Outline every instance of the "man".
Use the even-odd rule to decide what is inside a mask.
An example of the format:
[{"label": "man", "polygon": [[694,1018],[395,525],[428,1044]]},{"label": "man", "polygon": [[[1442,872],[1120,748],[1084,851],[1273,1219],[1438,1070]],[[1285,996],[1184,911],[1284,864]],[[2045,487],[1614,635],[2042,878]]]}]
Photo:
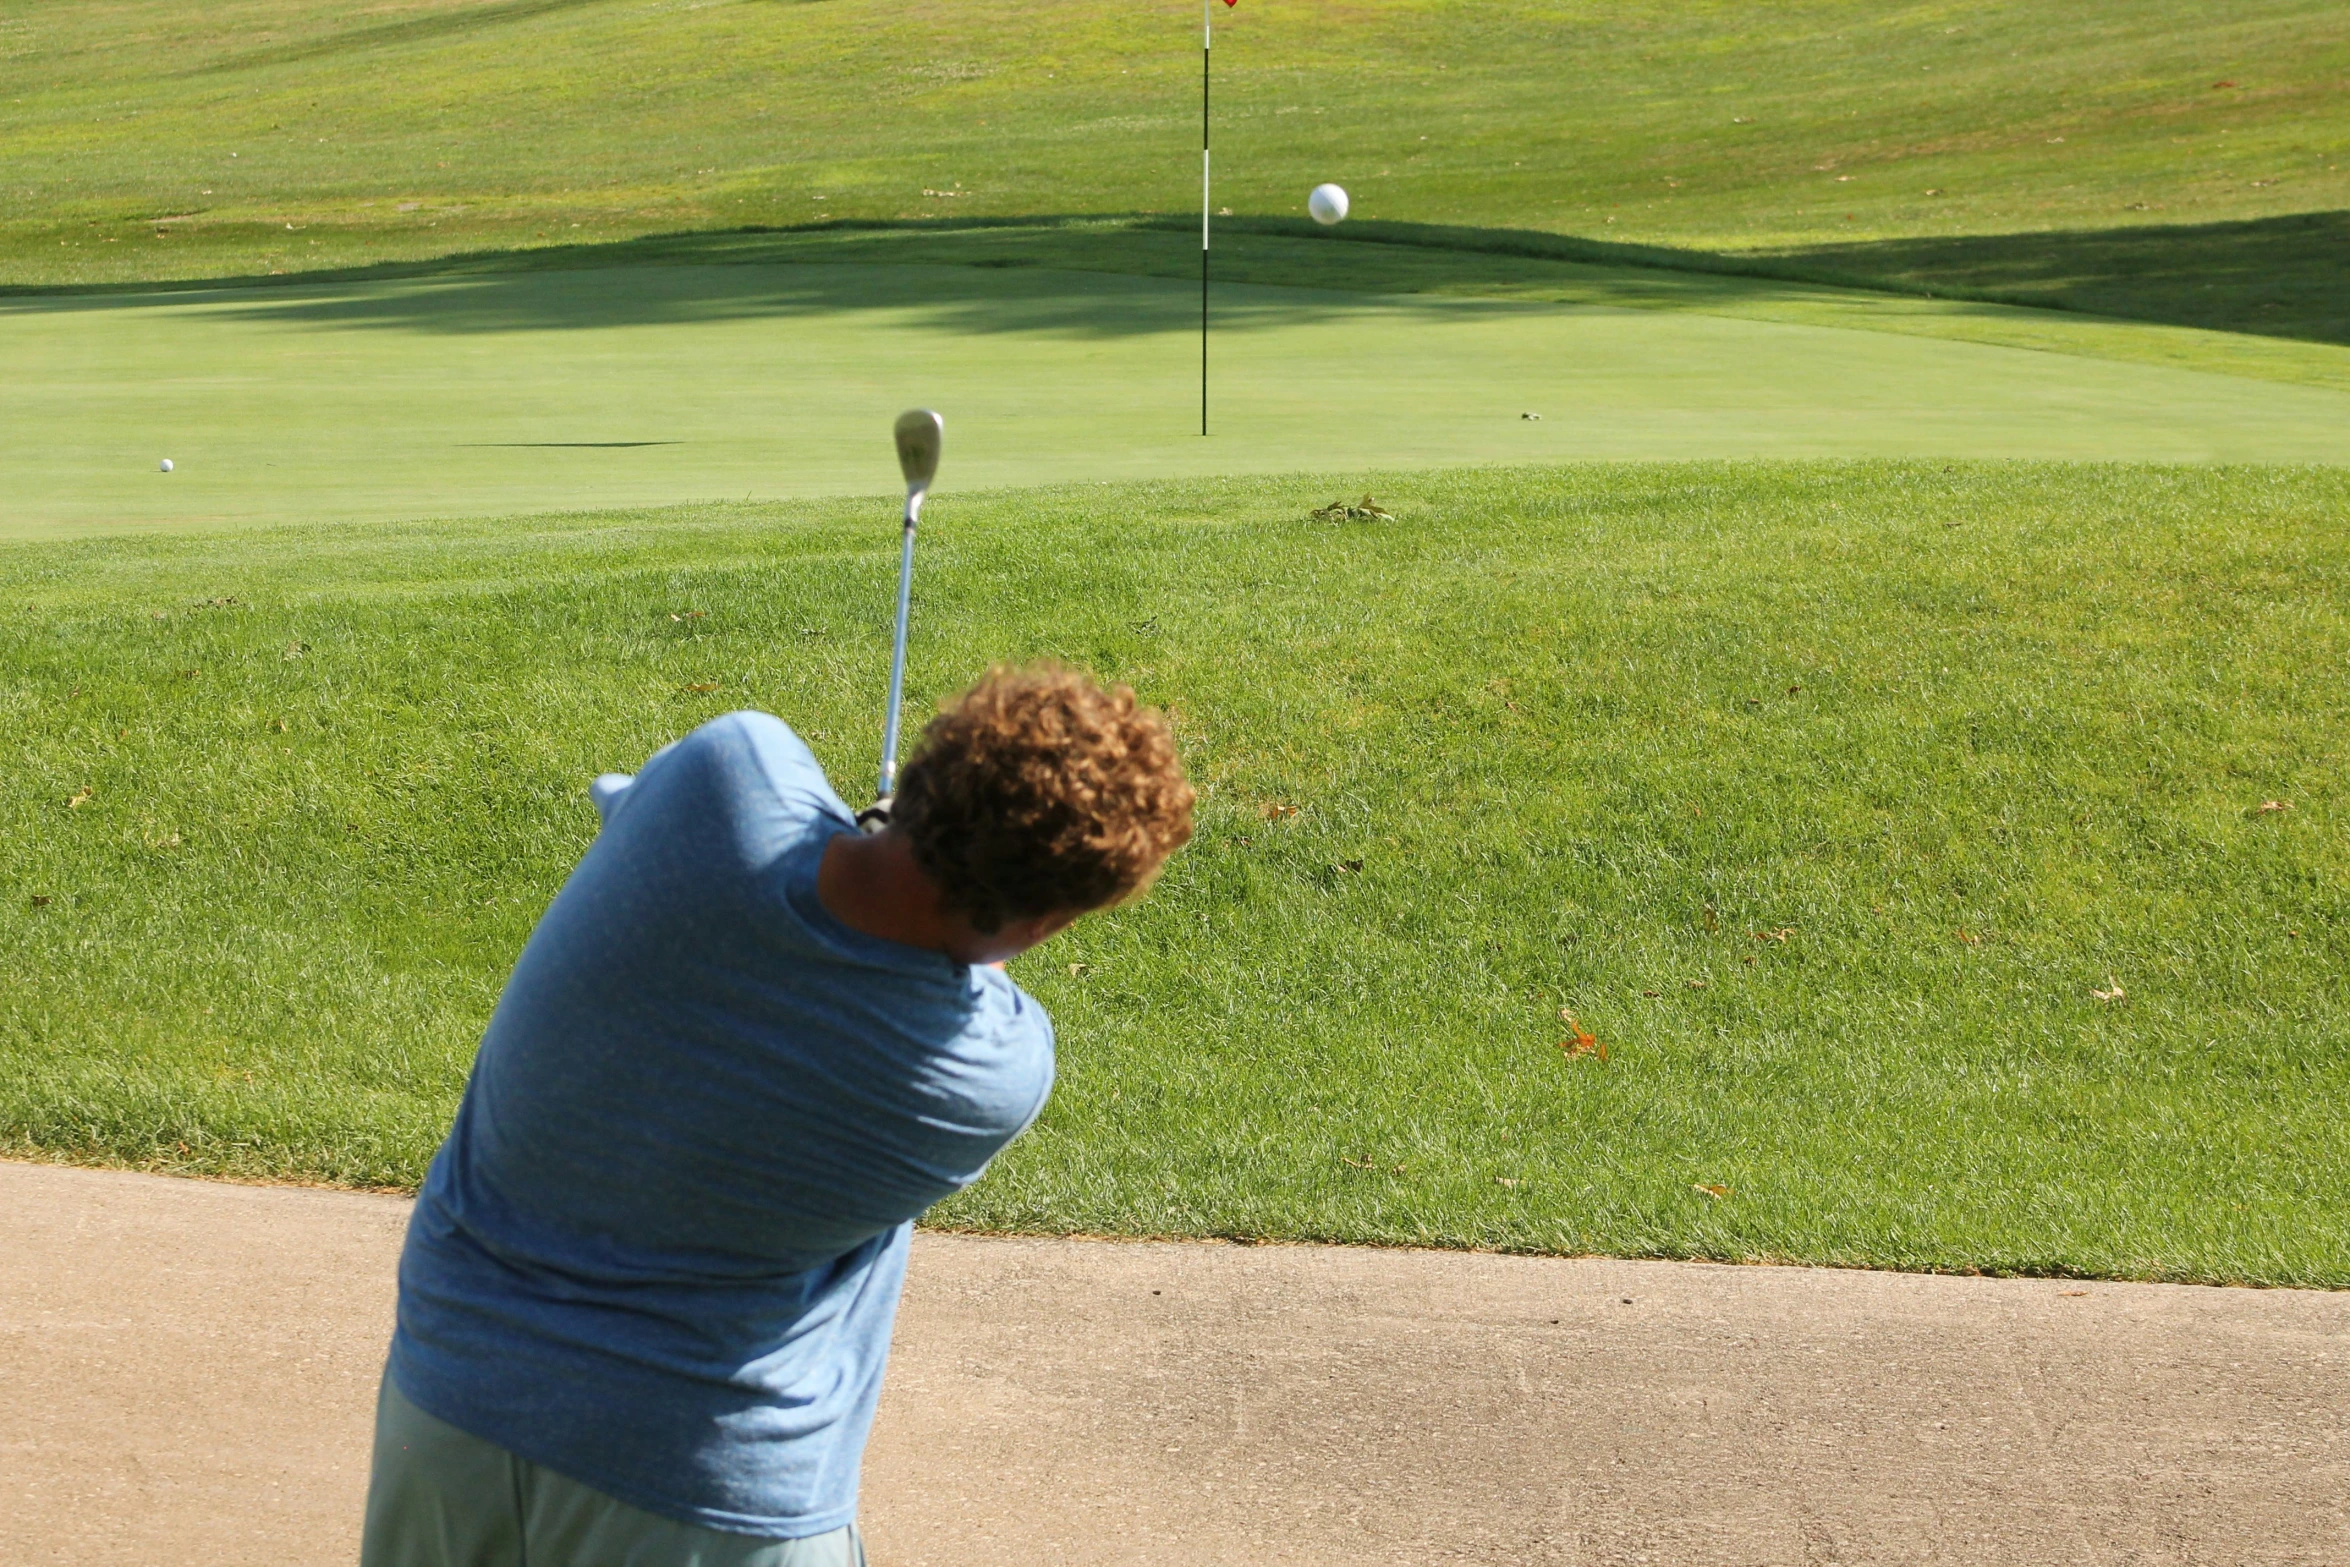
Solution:
[{"label": "man", "polygon": [[609,774],[593,790],[605,827],[529,939],[487,1029],[459,1114],[418,1198],[401,1264],[398,1323],[382,1387],[362,1560],[369,1567],[844,1567],[863,1562],[854,1524],[858,1478],[916,1214],[969,1183],[1040,1111],[1053,1075],[1050,1022],[1000,966],[1083,915],[1137,895],[1190,834],[1193,799],[1161,716],[1073,671],[997,669],[934,720],[902,774],[888,828],[862,836],[803,743],[775,718],[746,712],[715,720],[655,755],[633,780]]}]

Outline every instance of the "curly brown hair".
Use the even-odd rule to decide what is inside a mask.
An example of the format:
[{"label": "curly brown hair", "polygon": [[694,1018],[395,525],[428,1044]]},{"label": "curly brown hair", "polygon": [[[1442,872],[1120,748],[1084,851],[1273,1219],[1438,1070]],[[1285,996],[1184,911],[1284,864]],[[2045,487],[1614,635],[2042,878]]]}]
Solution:
[{"label": "curly brown hair", "polygon": [[1146,888],[1168,856],[1190,839],[1195,792],[1184,778],[1168,722],[1121,684],[1105,690],[1083,673],[1050,663],[1024,667],[997,666],[932,720],[897,782],[891,825],[907,834],[917,865],[939,886],[944,907],[989,934],[1009,919],[1100,909]]}]

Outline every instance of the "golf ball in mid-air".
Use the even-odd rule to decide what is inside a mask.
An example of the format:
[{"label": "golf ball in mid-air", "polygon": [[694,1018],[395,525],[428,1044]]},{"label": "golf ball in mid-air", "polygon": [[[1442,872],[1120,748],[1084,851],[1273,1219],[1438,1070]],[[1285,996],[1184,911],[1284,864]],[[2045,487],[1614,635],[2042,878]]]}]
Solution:
[{"label": "golf ball in mid-air", "polygon": [[159,471],[166,473],[173,471],[174,464],[171,459],[166,458],[161,460],[160,464]]},{"label": "golf ball in mid-air", "polygon": [[1348,195],[1342,187],[1332,183],[1324,183],[1314,188],[1308,198],[1309,212],[1316,221],[1324,225],[1333,225],[1346,218],[1349,208]]}]

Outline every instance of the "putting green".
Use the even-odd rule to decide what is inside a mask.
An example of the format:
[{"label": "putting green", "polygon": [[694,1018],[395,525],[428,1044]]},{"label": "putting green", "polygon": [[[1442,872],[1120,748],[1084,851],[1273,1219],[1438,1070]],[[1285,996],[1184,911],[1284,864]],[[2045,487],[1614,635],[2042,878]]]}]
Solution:
[{"label": "putting green", "polygon": [[1,534],[19,537],[885,491],[893,482],[885,423],[902,406],[927,401],[951,420],[945,485],[967,488],[1073,481],[1607,458],[1902,455],[2113,460],[2340,462],[2350,392],[1956,341],[1701,313],[1243,286],[1219,288],[1212,437],[1198,437],[1196,289],[1163,279],[1001,267],[788,264],[498,273],[280,288],[23,298],[0,305]]}]

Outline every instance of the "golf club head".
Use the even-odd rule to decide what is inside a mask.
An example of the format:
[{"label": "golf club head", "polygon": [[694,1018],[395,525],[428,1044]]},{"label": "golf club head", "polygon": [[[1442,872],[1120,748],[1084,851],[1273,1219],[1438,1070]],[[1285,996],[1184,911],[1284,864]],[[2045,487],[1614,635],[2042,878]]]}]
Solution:
[{"label": "golf club head", "polygon": [[920,497],[925,494],[935,476],[943,445],[943,419],[936,411],[916,408],[901,414],[894,425],[894,438],[900,465],[908,488],[909,516],[918,507]]}]

